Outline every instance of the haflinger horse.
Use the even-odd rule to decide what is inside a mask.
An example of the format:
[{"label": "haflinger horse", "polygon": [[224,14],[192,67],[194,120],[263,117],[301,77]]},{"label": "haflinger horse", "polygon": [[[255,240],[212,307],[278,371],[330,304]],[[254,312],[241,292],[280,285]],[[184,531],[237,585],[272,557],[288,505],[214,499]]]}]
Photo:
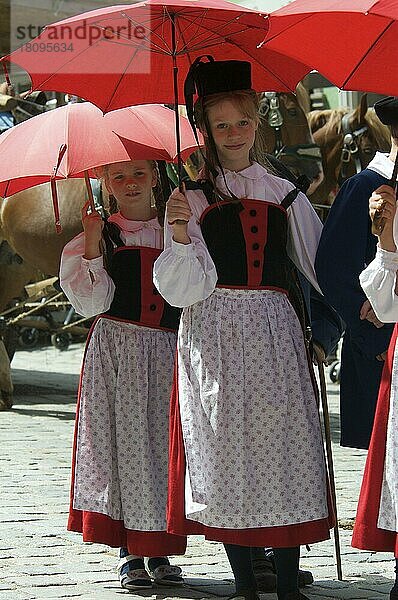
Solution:
[{"label": "haflinger horse", "polygon": [[390,148],[390,136],[388,128],[379,121],[373,109],[368,109],[366,93],[364,94],[358,106],[353,110],[346,108],[313,111],[308,114],[308,119],[314,140],[321,150],[323,164],[324,180],[314,192],[311,197],[311,202],[316,205],[322,205],[331,206],[339,186],[348,178],[366,168],[375,155],[376,151],[388,152]]},{"label": "haflinger horse", "polygon": [[[0,313],[2,313],[13,300],[23,297],[24,287],[27,283],[41,279],[45,276],[58,274],[60,257],[63,246],[81,230],[81,210],[85,201],[86,191],[84,180],[73,179],[57,182],[61,220],[63,225],[62,235],[57,235],[55,231],[50,184],[44,184],[18,193],[6,199],[0,199]],[[6,346],[0,336],[0,411],[12,408],[12,394],[13,390],[10,367],[10,362]]]},{"label": "haflinger horse", "polygon": [[7,198],[0,200],[0,237],[6,240],[19,256],[29,264],[39,269],[46,275],[57,275],[59,270],[60,255],[65,244],[82,230],[81,219],[81,212],[86,196],[86,187],[83,179],[72,179],[57,181],[58,199],[62,232],[59,236],[55,230],[53,206],[50,185],[44,184],[19,192]]},{"label": "haflinger horse", "polygon": [[[57,235],[55,231],[51,193],[49,184],[43,184],[18,193],[6,199],[0,199],[0,242],[5,239],[17,255],[23,258],[23,265],[13,265],[21,271],[17,287],[11,288],[10,280],[18,281],[13,272],[5,271],[0,263],[0,284],[4,280],[3,288],[9,291],[6,299],[0,299],[0,314],[11,299],[19,297],[23,291],[23,287],[33,279],[35,270],[39,269],[45,276],[58,274],[61,251],[66,243],[82,230],[81,219],[81,210],[87,196],[84,180],[70,179],[57,182],[61,222],[63,230],[61,235]],[[307,98],[302,92],[303,88],[298,88],[298,94],[282,94],[270,93],[263,95],[261,104],[263,131],[269,152],[274,154],[296,173],[305,173],[313,182],[312,187],[318,185],[322,178],[322,167],[319,150],[314,144],[305,114]],[[4,395],[5,400],[2,404],[0,399],[0,410],[11,407],[11,382],[9,362],[6,361],[4,347],[0,341],[0,396]]]}]

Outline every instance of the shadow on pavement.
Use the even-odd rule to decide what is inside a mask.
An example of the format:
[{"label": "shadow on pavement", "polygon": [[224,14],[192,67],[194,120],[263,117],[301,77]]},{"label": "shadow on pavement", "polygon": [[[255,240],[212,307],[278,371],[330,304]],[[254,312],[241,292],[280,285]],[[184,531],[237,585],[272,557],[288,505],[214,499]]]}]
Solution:
[{"label": "shadow on pavement", "polygon": [[201,600],[205,598],[223,597],[228,596],[234,592],[234,585],[228,585],[224,580],[207,580],[199,579],[189,579],[185,585],[181,587],[170,587],[155,585],[151,590],[136,590],[132,591],[126,595],[126,591],[122,590],[116,582],[114,585],[103,585],[101,589],[111,591],[116,594],[122,595],[133,599],[140,598],[149,598],[158,600],[183,599]]},{"label": "shadow on pavement", "polygon": [[12,412],[17,413],[21,415],[36,416],[40,416],[47,417],[56,418],[60,420],[75,420],[75,412],[47,410],[48,409],[39,410],[35,410],[25,409],[19,408],[18,404],[18,400],[16,400],[16,404],[13,405]]},{"label": "shadow on pavement", "polygon": [[[14,395],[13,393],[14,404],[11,412],[23,415],[48,417],[66,421],[75,419],[75,407],[77,399],[77,393],[79,381],[79,376],[74,374],[17,369],[13,369]],[[66,405],[71,405],[71,410],[64,410]],[[59,404],[60,410],[56,409]]]},{"label": "shadow on pavement", "polygon": [[79,381],[79,375],[53,372],[37,371],[18,369],[13,369],[12,373],[14,386],[14,402],[20,404],[41,404],[45,403],[56,404],[72,404],[76,402],[77,393]]},{"label": "shadow on pavement", "polygon": [[[386,600],[388,599],[390,591],[394,583],[394,580],[381,575],[365,575],[361,577],[359,573],[357,577],[342,581],[320,580],[316,580],[314,584],[303,589],[303,592],[308,593],[310,598],[318,598],[324,600],[334,599],[335,600],[353,598],[362,600],[359,594],[363,591],[363,600],[372,600],[380,598],[380,594],[385,594]],[[394,566],[394,562],[393,555],[391,555],[391,569],[393,572]],[[321,596],[317,595],[321,592]]]}]

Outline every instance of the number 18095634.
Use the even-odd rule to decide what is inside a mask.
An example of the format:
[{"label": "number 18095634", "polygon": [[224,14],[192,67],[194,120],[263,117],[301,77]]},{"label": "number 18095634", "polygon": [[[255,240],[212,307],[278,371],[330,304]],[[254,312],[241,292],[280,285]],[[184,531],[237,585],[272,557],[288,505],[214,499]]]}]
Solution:
[{"label": "number 18095634", "polygon": [[35,42],[28,42],[21,47],[20,50],[26,52],[73,52],[73,43],[57,42],[53,43]]}]

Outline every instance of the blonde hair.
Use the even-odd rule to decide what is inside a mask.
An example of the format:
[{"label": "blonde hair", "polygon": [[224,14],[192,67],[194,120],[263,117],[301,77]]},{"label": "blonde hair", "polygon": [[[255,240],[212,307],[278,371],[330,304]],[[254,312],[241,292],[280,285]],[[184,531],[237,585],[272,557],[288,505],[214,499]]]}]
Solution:
[{"label": "blonde hair", "polygon": [[259,95],[253,90],[237,90],[239,91],[225,92],[214,94],[197,100],[194,107],[195,122],[198,128],[204,133],[205,147],[204,153],[207,160],[202,171],[205,178],[210,180],[214,189],[220,197],[226,197],[217,188],[214,174],[220,167],[220,163],[208,118],[208,109],[224,101],[230,101],[240,112],[257,125],[257,129],[254,144],[250,150],[249,157],[251,161],[255,161],[269,168],[268,162],[266,158],[266,147],[264,138],[260,132],[261,119]]}]

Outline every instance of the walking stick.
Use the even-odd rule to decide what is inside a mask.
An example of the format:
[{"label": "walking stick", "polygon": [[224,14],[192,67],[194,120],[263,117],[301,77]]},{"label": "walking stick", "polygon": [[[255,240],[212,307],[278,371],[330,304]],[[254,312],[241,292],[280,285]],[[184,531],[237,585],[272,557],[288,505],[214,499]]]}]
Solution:
[{"label": "walking stick", "polygon": [[314,352],[319,374],[320,386],[320,391],[323,413],[326,448],[327,461],[330,485],[331,490],[332,502],[336,520],[336,524],[334,528],[334,539],[336,559],[337,576],[339,581],[343,580],[339,532],[338,525],[337,504],[335,483],[332,448],[329,415],[325,377],[324,364],[323,359],[325,358],[323,350],[319,346],[314,344]]}]

